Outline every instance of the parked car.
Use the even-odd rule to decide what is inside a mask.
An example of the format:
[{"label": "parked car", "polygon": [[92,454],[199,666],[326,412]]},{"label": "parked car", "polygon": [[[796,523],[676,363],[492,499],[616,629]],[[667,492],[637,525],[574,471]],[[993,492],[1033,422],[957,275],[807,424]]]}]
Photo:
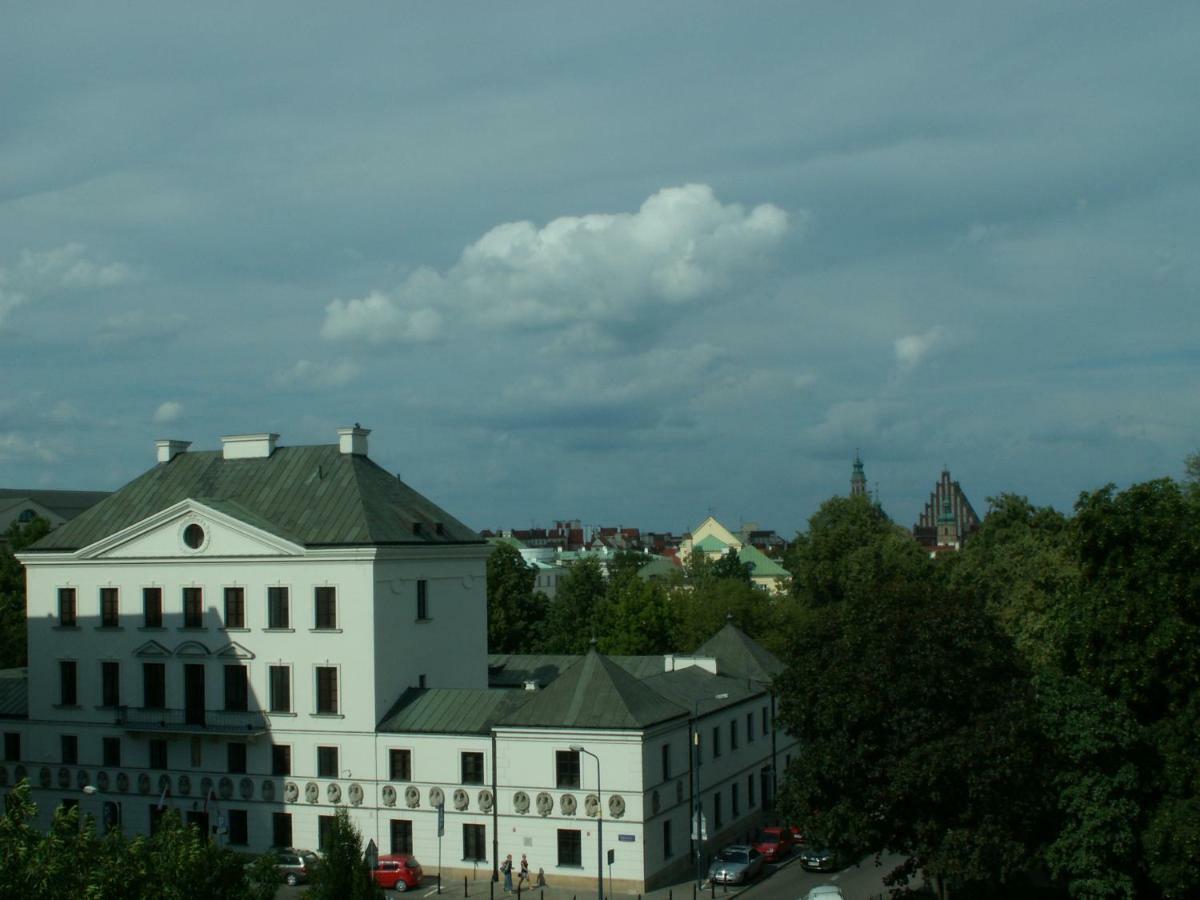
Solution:
[{"label": "parked car", "polygon": [[793,843],[798,846],[806,844],[806,840],[800,826],[794,825],[789,825],[788,829],[791,833],[793,839]]},{"label": "parked car", "polygon": [[393,889],[400,892],[419,887],[423,877],[423,871],[419,862],[408,854],[386,854],[379,856],[377,865],[373,872],[376,884],[385,889]]},{"label": "parked car", "polygon": [[837,854],[829,848],[818,845],[814,845],[801,852],[800,859],[802,867],[807,870],[831,871],[837,868]]},{"label": "parked car", "polygon": [[804,900],[845,900],[845,896],[840,887],[833,885],[822,885],[813,888],[805,895]]},{"label": "parked car", "polygon": [[766,862],[773,863],[786,858],[791,854],[793,847],[793,839],[791,830],[785,827],[771,826],[762,828],[756,834],[752,842],[753,847],[762,854]]},{"label": "parked car", "polygon": [[284,881],[291,887],[309,881],[316,866],[319,858],[313,851],[290,848],[277,848],[272,851],[275,858],[276,867]]},{"label": "parked car", "polygon": [[709,880],[715,883],[728,884],[747,884],[761,873],[765,863],[762,854],[749,845],[733,845],[720,849],[709,868]]}]

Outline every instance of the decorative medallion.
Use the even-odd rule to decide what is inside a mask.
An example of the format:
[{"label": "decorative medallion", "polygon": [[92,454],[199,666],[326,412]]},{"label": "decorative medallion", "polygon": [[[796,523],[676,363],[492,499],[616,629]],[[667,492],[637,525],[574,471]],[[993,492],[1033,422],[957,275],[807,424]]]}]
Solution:
[{"label": "decorative medallion", "polygon": [[327,797],[330,803],[335,804],[335,805],[341,802],[342,792],[340,785],[335,782],[327,784]]},{"label": "decorative medallion", "polygon": [[467,792],[460,788],[453,791],[453,803],[456,810],[463,811],[467,809],[469,802],[469,798]]},{"label": "decorative medallion", "polygon": [[69,789],[71,781],[71,774],[69,769],[65,767],[59,767],[57,774],[57,779],[59,788],[64,790]]},{"label": "decorative medallion", "polygon": [[543,816],[548,816],[553,810],[554,803],[551,795],[545,792],[539,792],[536,799],[536,805],[538,813]]},{"label": "decorative medallion", "polygon": [[411,785],[405,788],[405,799],[406,805],[410,808],[415,808],[419,806],[420,802],[420,790],[415,786]]},{"label": "decorative medallion", "polygon": [[357,783],[352,783],[348,790],[349,799],[352,805],[357,806],[362,804],[364,797],[364,792],[362,786]]},{"label": "decorative medallion", "polygon": [[267,779],[263,779],[260,789],[263,801],[273,802],[275,797],[275,784],[273,780]]},{"label": "decorative medallion", "polygon": [[319,799],[319,786],[314,782],[306,782],[305,789],[305,798],[308,803],[313,804],[317,803]]},{"label": "decorative medallion", "polygon": [[115,781],[117,790],[123,793],[129,791],[130,783],[128,774],[124,772],[117,773]]},{"label": "decorative medallion", "polygon": [[530,799],[527,793],[523,791],[517,791],[513,797],[513,806],[515,811],[520,814],[527,814],[530,807]]},{"label": "decorative medallion", "polygon": [[591,794],[586,795],[584,803],[586,815],[589,817],[596,817],[600,808],[600,802],[598,796]]},{"label": "decorative medallion", "polygon": [[390,807],[394,807],[397,799],[396,790],[391,784],[383,786],[382,791],[382,797],[384,805]]},{"label": "decorative medallion", "polygon": [[254,791],[254,785],[252,779],[248,777],[242,777],[239,782],[239,794],[242,799],[247,800],[253,799]]},{"label": "decorative medallion", "polygon": [[609,808],[611,815],[615,818],[621,818],[624,814],[626,806],[623,798],[617,794],[612,794],[608,802]]},{"label": "decorative medallion", "polygon": [[[49,788],[52,781],[52,776],[50,768],[46,766],[42,766],[39,771],[39,783],[44,788]],[[69,772],[68,774],[68,786],[69,784]]]},{"label": "decorative medallion", "polygon": [[429,802],[431,806],[435,808],[444,805],[444,793],[440,787],[434,787],[429,790]]},{"label": "decorative medallion", "polygon": [[484,812],[491,812],[493,805],[493,796],[490,790],[484,789],[479,791],[477,799],[480,810]]},{"label": "decorative medallion", "polygon": [[207,776],[201,777],[200,786],[200,792],[203,798],[207,800],[212,795],[214,783],[212,778]]},{"label": "decorative medallion", "polygon": [[191,793],[192,786],[190,776],[183,774],[179,776],[177,781],[178,791],[181,795],[186,796]]},{"label": "decorative medallion", "polygon": [[169,794],[171,785],[171,780],[169,776],[165,774],[159,776],[157,787],[160,794],[164,793],[164,792]]},{"label": "decorative medallion", "polygon": [[299,787],[295,782],[287,781],[284,786],[284,798],[286,803],[294,803],[298,801],[299,797]]},{"label": "decorative medallion", "polygon": [[567,792],[560,797],[560,809],[563,815],[572,816],[576,815],[577,803],[575,796]]},{"label": "decorative medallion", "polygon": [[14,770],[14,781],[17,782],[27,778],[27,770],[24,765],[18,764]]},{"label": "decorative medallion", "polygon": [[90,784],[90,777],[88,771],[83,769],[79,769],[76,774],[76,785],[81,790],[86,786]]}]

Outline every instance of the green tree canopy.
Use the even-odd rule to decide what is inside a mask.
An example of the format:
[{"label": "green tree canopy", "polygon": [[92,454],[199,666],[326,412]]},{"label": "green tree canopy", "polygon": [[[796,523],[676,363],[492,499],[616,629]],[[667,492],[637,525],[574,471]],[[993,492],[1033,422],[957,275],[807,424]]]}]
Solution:
[{"label": "green tree canopy", "polygon": [[497,544],[487,561],[488,641],[489,651],[495,653],[529,652],[540,644],[548,602],[545,596],[535,590],[536,570],[525,562],[516,548],[507,544]]},{"label": "green tree canopy", "polygon": [[598,637],[601,630],[601,610],[607,594],[607,581],[599,560],[589,555],[569,563],[567,573],[559,582],[556,593],[549,606],[543,643],[544,653],[585,653],[593,637]]},{"label": "green tree canopy", "polygon": [[46,520],[39,517],[25,524],[14,522],[5,533],[6,544],[0,544],[0,669],[27,665],[26,636],[26,584],[24,567],[14,556],[49,532],[50,526]]},{"label": "green tree canopy", "polygon": [[348,812],[344,807],[339,807],[336,811],[323,852],[320,864],[315,868],[311,887],[304,896],[315,900],[382,900],[384,893],[375,883],[372,873],[364,856],[364,849],[361,834],[350,819]]}]

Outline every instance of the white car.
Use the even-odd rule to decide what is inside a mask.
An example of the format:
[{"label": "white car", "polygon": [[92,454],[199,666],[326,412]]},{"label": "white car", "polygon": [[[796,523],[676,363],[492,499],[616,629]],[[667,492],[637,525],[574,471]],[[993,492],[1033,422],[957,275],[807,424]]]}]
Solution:
[{"label": "white car", "polygon": [[839,886],[831,885],[823,885],[812,888],[805,896],[803,900],[845,900],[844,895]]}]

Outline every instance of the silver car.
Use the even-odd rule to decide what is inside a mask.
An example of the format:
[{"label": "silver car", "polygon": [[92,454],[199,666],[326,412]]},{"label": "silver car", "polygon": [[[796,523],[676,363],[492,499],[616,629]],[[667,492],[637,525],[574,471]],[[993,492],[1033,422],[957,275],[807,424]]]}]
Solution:
[{"label": "silver car", "polygon": [[731,884],[744,884],[749,882],[760,874],[765,864],[762,854],[749,845],[732,845],[724,848],[717,853],[709,869],[709,880],[714,883]]}]

